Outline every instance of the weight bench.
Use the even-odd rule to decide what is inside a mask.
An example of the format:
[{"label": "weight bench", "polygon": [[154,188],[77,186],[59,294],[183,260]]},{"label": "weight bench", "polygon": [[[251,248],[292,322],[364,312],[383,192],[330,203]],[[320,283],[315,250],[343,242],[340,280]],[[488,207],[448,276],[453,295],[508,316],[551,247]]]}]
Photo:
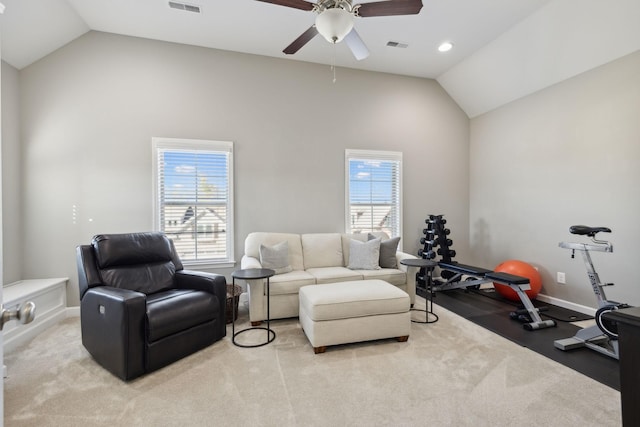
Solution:
[{"label": "weight bench", "polygon": [[[522,312],[518,311],[517,314],[523,314],[526,312],[532,321],[523,324],[524,329],[531,331],[532,330],[542,329],[557,326],[554,320],[542,320],[539,314],[539,310],[534,307],[528,296],[524,291],[530,289],[530,283],[528,278],[523,277],[501,272],[497,272],[478,267],[462,264],[455,262],[446,262],[442,261],[437,264],[442,269],[455,274],[445,282],[437,284],[431,284],[431,291],[441,291],[472,287],[476,287],[482,284],[493,282],[508,286],[516,292],[525,308]],[[470,276],[465,280],[461,280],[463,275]]]}]

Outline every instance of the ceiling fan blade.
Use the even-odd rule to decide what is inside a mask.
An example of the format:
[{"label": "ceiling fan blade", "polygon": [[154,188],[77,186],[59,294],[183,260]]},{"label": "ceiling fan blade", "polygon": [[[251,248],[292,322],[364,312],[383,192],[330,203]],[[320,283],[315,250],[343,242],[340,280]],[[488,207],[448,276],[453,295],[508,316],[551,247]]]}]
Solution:
[{"label": "ceiling fan blade", "polygon": [[316,27],[312,26],[301,35],[282,51],[286,54],[294,54],[314,37],[318,34]]},{"label": "ceiling fan blade", "polygon": [[345,37],[344,40],[357,60],[363,60],[369,56],[369,51],[357,32],[354,27]]},{"label": "ceiling fan blade", "polygon": [[383,1],[359,4],[358,15],[362,17],[385,16],[418,14],[423,6],[422,0],[389,0]]},{"label": "ceiling fan blade", "polygon": [[314,4],[308,2],[304,0],[256,0],[259,1],[279,5],[309,11],[313,9]]}]

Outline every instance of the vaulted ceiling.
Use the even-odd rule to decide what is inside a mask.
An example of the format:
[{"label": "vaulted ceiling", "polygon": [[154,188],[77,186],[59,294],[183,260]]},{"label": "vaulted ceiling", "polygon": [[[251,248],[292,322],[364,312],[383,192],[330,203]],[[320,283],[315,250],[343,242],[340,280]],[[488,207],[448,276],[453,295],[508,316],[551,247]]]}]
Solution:
[{"label": "vaulted ceiling", "polygon": [[[355,60],[343,42],[333,46],[318,35],[294,55],[286,55],[281,51],[314,23],[315,13],[253,0],[174,0],[180,3],[198,6],[200,13],[170,7],[167,0],[0,0],[7,8],[0,18],[1,55],[4,61],[21,70],[88,31],[93,30],[239,52],[374,71],[437,79],[471,118],[513,100],[640,49],[640,0],[516,0],[423,0],[424,7],[418,15],[355,18],[355,28],[372,54],[362,61]],[[455,47],[448,53],[438,52],[437,47],[443,41],[452,41]],[[387,42],[395,42],[407,47],[389,47]],[[372,0],[355,0],[354,3],[368,3]]]}]

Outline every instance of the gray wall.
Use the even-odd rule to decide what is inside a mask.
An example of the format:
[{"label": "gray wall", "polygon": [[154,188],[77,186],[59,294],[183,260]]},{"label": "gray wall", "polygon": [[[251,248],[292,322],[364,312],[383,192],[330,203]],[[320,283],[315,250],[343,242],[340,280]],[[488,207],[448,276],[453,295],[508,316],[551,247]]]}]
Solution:
[{"label": "gray wall", "polygon": [[[606,289],[608,299],[640,305],[640,289],[635,270],[640,240],[640,104],[640,51],[630,55],[538,92],[471,120],[470,179],[470,244],[476,263],[492,267],[507,259],[520,259],[538,266],[543,276],[543,293],[589,307],[596,306],[581,257],[571,259],[569,250],[558,248],[559,241],[588,241],[569,234],[568,227],[575,224],[611,227],[613,233],[601,236],[614,242],[614,254],[594,253],[593,260],[603,282],[614,282],[617,286]],[[557,271],[566,273],[567,285],[556,284]]]},{"label": "gray wall", "polygon": [[2,196],[3,200],[2,209],[3,262],[2,283],[8,284],[22,279],[22,248],[21,193],[22,184],[21,169],[21,156],[19,132],[19,75],[17,69],[2,61],[1,79],[2,91],[1,101],[2,105]]},{"label": "gray wall", "polygon": [[[70,276],[69,305],[78,304],[74,246],[89,242],[93,234],[149,230],[152,226],[151,137],[168,137],[235,141],[236,260],[242,256],[244,238],[251,231],[323,232],[344,230],[344,152],[346,148],[402,151],[404,155],[404,250],[416,253],[427,213],[446,213],[455,245],[463,259],[468,248],[469,176],[469,120],[436,81],[338,68],[336,84],[332,83],[331,67],[91,32],[20,72],[20,112],[23,177],[23,278]],[[4,246],[15,244],[15,235]]]}]

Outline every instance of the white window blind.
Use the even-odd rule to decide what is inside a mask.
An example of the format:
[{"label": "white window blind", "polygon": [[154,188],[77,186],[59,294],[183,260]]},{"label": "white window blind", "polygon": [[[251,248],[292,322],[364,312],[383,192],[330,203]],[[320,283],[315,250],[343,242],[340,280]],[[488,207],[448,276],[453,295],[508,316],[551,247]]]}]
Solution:
[{"label": "white window blind", "polygon": [[155,209],[154,215],[156,229],[163,232],[173,240],[181,260],[188,264],[227,264],[233,262],[233,142],[153,138],[154,157]]},{"label": "white window blind", "polygon": [[346,166],[346,203],[347,209],[346,216],[347,232],[353,233],[374,231],[383,231],[391,237],[402,236],[402,192],[401,188],[402,180],[402,152],[359,150],[346,150],[345,154]]}]

